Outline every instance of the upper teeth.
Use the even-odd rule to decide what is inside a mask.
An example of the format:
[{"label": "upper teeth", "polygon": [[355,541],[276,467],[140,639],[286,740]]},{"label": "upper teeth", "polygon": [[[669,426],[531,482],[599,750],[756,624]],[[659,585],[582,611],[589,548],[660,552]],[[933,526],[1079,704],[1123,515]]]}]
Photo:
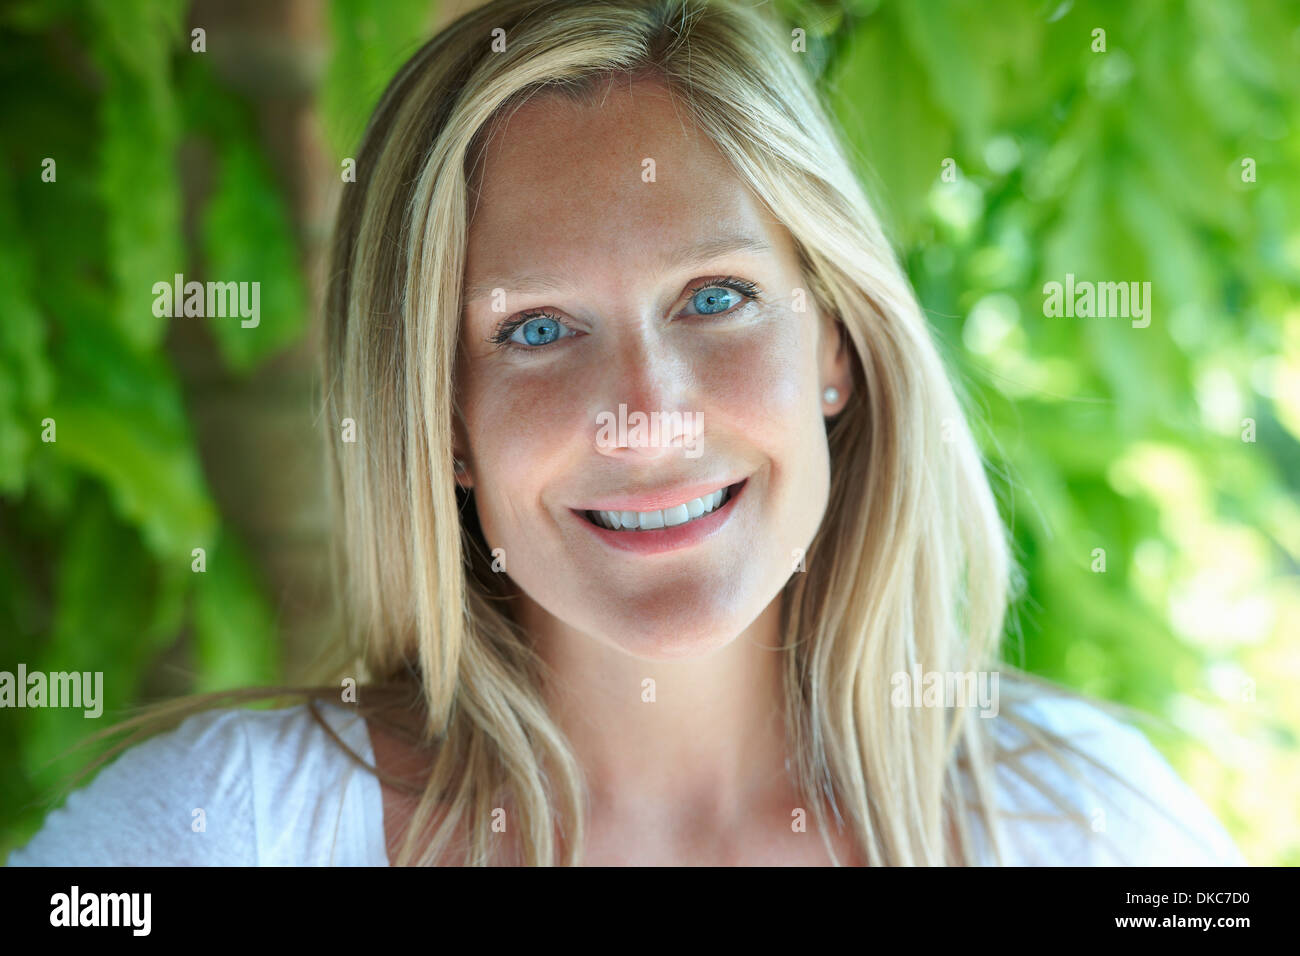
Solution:
[{"label": "upper teeth", "polygon": [[598,525],[614,530],[649,530],[680,525],[717,509],[728,498],[728,489],[724,488],[670,508],[645,512],[593,510],[586,512]]}]

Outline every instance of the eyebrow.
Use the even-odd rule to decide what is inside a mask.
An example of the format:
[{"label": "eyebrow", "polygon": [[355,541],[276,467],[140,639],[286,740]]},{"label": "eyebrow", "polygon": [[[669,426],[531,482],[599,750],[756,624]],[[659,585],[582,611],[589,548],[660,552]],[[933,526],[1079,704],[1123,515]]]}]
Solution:
[{"label": "eyebrow", "polygon": [[[730,233],[699,240],[660,257],[657,263],[661,272],[674,267],[705,262],[739,252],[757,253],[771,251],[771,245],[763,239],[746,233]],[[510,277],[495,276],[483,281],[466,286],[464,290],[464,302],[469,303],[492,293],[494,289],[503,288],[514,294],[535,294],[556,292],[572,285],[570,280],[549,273],[528,273]]]}]

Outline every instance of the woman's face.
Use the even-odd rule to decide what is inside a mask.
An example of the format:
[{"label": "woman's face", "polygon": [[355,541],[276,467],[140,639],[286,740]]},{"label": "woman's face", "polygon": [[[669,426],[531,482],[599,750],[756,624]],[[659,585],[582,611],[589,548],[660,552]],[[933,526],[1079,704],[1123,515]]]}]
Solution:
[{"label": "woman's face", "polygon": [[[646,659],[684,658],[717,649],[744,631],[780,592],[822,522],[830,486],[824,417],[843,408],[851,384],[847,352],[832,318],[818,314],[791,239],[657,83],[612,85],[594,106],[576,106],[554,96],[535,97],[515,113],[489,144],[472,199],[457,386],[465,424],[457,448],[489,548],[504,551],[505,571],[534,605],[529,618],[567,626]],[[597,526],[591,512],[617,512],[618,529]],[[838,401],[823,402],[825,386],[838,388]]]}]

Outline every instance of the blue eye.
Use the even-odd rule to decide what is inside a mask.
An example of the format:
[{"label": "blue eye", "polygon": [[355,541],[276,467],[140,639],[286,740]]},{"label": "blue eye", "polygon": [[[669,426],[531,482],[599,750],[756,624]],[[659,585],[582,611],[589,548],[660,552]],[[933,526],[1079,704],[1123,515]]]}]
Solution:
[{"label": "blue eye", "polygon": [[693,304],[703,314],[713,314],[726,311],[734,306],[735,302],[731,301],[739,298],[738,292],[721,286],[711,286],[696,292],[692,299]]},{"label": "blue eye", "polygon": [[[500,347],[507,346],[532,351],[538,351],[560,339],[577,335],[556,316],[544,311],[532,311],[504,321],[487,340]],[[748,280],[729,276],[693,287],[689,301],[700,316],[719,316],[733,311],[745,299],[758,300],[761,294],[759,288]]]},{"label": "blue eye", "polygon": [[521,345],[536,346],[544,346],[562,337],[566,328],[554,317],[543,315],[528,320],[517,327],[509,340]]}]

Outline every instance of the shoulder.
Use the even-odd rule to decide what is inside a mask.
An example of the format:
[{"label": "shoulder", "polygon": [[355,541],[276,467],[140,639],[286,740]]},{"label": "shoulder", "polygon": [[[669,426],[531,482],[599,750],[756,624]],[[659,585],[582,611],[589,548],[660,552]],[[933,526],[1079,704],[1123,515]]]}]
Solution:
[{"label": "shoulder", "polygon": [[27,845],[11,854],[7,865],[189,865],[193,864],[238,865],[252,863],[255,845],[251,828],[251,795],[248,783],[248,749],[239,710],[212,710],[188,717],[176,728],[131,747],[98,772],[91,783],[69,794],[63,806],[48,813],[41,829]]},{"label": "shoulder", "polygon": [[275,711],[255,711],[245,714],[252,758],[250,767],[254,793],[253,809],[258,828],[261,862],[266,865],[387,865],[382,828],[383,811],[380,784],[372,769],[375,765],[374,752],[366,720],[359,712],[343,705],[318,701],[315,708],[322,719],[318,721],[307,704]]},{"label": "shoulder", "polygon": [[[219,709],[187,717],[178,727],[126,750],[84,787],[70,794],[62,807],[49,813],[35,838],[9,856],[8,865],[244,865],[329,862],[341,839],[364,850],[364,816],[370,805],[361,780],[350,771],[362,769],[318,722],[306,705],[272,710]],[[317,705],[333,732],[363,759],[370,759],[363,719],[339,706]]]},{"label": "shoulder", "polygon": [[[1006,863],[1018,865],[1245,865],[1244,859],[1213,814],[1139,730],[1086,701],[1056,694],[1039,696],[1006,709],[994,727],[1003,756],[996,771],[1002,824],[1008,850]],[[1043,731],[1065,741],[1069,747],[1042,749]],[[1068,821],[1068,814],[1082,818],[1084,825]]]}]

